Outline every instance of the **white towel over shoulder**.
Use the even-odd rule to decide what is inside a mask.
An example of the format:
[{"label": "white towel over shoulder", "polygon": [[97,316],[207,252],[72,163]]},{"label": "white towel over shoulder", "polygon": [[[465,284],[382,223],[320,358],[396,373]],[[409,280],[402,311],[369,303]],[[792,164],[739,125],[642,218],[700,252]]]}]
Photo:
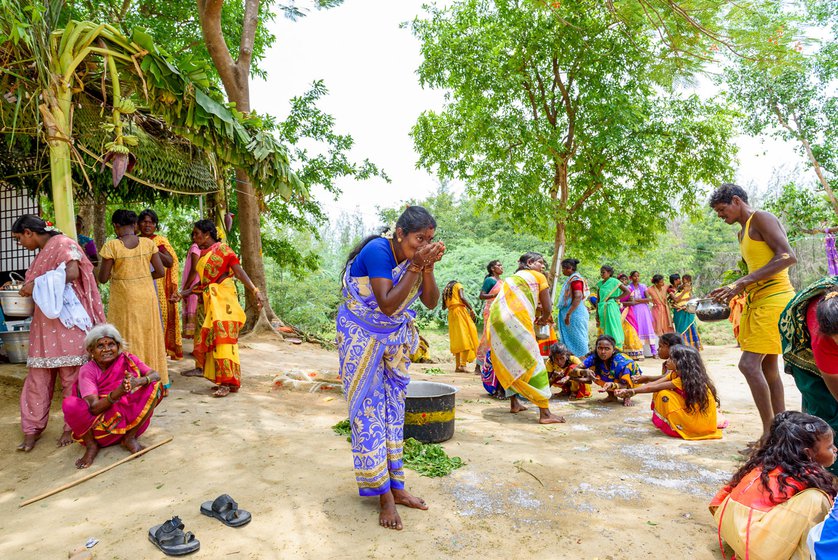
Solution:
[{"label": "white towel over shoulder", "polygon": [[92,321],[76,295],[71,285],[66,283],[66,263],[61,263],[56,269],[48,272],[36,278],[34,283],[33,298],[35,303],[47,318],[53,319],[58,318],[66,328],[77,327],[85,332],[89,331],[92,326]]}]

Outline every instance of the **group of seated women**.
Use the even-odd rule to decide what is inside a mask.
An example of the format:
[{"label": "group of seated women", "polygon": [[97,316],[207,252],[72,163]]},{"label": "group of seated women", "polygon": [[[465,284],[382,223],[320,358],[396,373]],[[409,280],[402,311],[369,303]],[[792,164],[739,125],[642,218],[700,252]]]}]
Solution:
[{"label": "group of seated women", "polygon": [[684,345],[680,337],[672,332],[660,337],[658,355],[664,361],[661,375],[644,375],[635,361],[623,354],[609,335],[601,335],[596,339],[594,350],[581,358],[572,355],[565,345],[556,342],[550,348],[546,363],[551,386],[561,388],[560,394],[575,399],[591,397],[591,384],[597,384],[607,395],[603,402],[621,402],[625,406],[633,405],[632,399],[636,394],[652,393],[653,424],[669,436],[692,440],[721,438],[720,426],[725,424],[717,412],[718,398],[715,387],[707,372],[700,355],[693,347]]}]

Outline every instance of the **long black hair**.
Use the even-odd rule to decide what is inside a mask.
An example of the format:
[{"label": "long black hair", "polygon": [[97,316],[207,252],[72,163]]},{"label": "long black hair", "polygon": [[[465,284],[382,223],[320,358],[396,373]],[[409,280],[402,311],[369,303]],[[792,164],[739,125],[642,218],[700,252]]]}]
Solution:
[{"label": "long black hair", "polygon": [[207,219],[204,219],[194,222],[193,227],[197,229],[206,234],[209,234],[214,241],[219,241],[219,239],[216,224],[211,220]]},{"label": "long black hair", "polygon": [[[617,354],[622,354],[622,351],[617,347],[615,339],[609,335],[604,334],[598,336],[594,342],[593,349],[587,356],[593,356],[593,367],[595,372],[599,368],[604,370],[605,366],[610,365],[608,362],[612,362],[614,358]],[[610,343],[614,349],[614,352],[607,362],[602,360],[599,356],[596,350],[598,343],[602,341],[605,341]]]},{"label": "long black hair", "polygon": [[651,279],[651,283],[654,284],[655,284],[660,281],[664,280],[664,277],[660,274],[655,274]]},{"label": "long black hair", "polygon": [[450,300],[453,295],[453,287],[459,282],[456,280],[452,280],[447,283],[443,290],[442,295],[442,301],[444,310],[448,307]]},{"label": "long black hair", "polygon": [[61,234],[61,231],[54,229],[47,229],[48,225],[42,218],[32,214],[24,214],[16,219],[11,228],[11,233],[22,234],[27,229],[36,234],[43,235],[45,234],[51,237]]},{"label": "long black hair", "polygon": [[494,275],[493,270],[493,268],[497,265],[498,265],[502,264],[500,260],[492,260],[486,265],[487,274],[484,278],[484,279]]},{"label": "long black hair", "polygon": [[684,342],[681,336],[675,333],[666,333],[660,336],[659,340],[659,344],[664,344],[670,347],[678,345],[683,345]]},{"label": "long black hair", "polygon": [[112,214],[111,221],[112,224],[119,227],[124,227],[137,224],[137,214],[133,211],[125,209],[118,209]]},{"label": "long black hair", "polygon": [[150,217],[153,223],[157,226],[159,225],[159,220],[158,216],[154,210],[147,208],[140,212],[137,218],[137,221],[140,222],[146,217]]},{"label": "long black hair", "polygon": [[669,279],[669,281],[670,285],[674,286],[675,285],[675,281],[681,278],[680,274],[674,273],[676,274],[670,274]]},{"label": "long black hair", "polygon": [[720,404],[715,386],[708,374],[700,354],[694,347],[683,345],[675,345],[670,348],[670,358],[674,361],[676,370],[682,382],[687,410],[696,410],[703,413],[707,411],[710,403],[707,393],[708,388],[715,401]]},{"label": "long black hair", "polygon": [[[418,206],[408,206],[398,219],[396,223],[396,229],[401,228],[404,235],[430,228],[436,228],[437,224],[434,218],[424,207]],[[346,261],[345,266],[349,264],[361,251],[369,242],[388,232],[390,228],[385,226],[376,234],[369,235],[360,241],[352,250],[349,254]]]},{"label": "long black hair", "polygon": [[567,258],[562,260],[560,264],[561,268],[570,268],[573,272],[577,272],[577,267],[580,261],[577,259],[571,258]]},{"label": "long black hair", "polygon": [[528,264],[530,261],[542,259],[543,261],[543,255],[537,252],[527,252],[519,257],[518,264],[518,271],[527,269],[529,268]]},{"label": "long black hair", "polygon": [[565,344],[557,342],[549,346],[549,360],[553,361],[554,356],[559,356],[561,355],[565,357],[565,366],[570,365],[570,358],[572,354]]},{"label": "long black hair", "polygon": [[820,332],[826,335],[833,335],[838,334],[838,288],[833,288],[825,294],[823,299],[818,304],[816,308],[816,318],[818,322]]},{"label": "long black hair", "polygon": [[604,265],[600,267],[600,272],[604,271],[609,273],[610,277],[614,276],[614,268],[608,265]]},{"label": "long black hair", "polygon": [[778,490],[781,494],[794,487],[788,482],[793,479],[809,488],[818,488],[833,498],[837,495],[833,476],[806,451],[813,450],[820,437],[833,434],[832,429],[825,421],[817,417],[797,411],[784,411],[775,416],[768,433],[761,438],[756,449],[748,459],[731,478],[730,484],[733,488],[750,472],[756,468],[761,468],[760,479],[763,486],[769,493],[770,499],[775,503],[780,503],[782,496],[775,496],[769,484],[769,473],[780,467],[781,472],[777,479],[779,484]]}]

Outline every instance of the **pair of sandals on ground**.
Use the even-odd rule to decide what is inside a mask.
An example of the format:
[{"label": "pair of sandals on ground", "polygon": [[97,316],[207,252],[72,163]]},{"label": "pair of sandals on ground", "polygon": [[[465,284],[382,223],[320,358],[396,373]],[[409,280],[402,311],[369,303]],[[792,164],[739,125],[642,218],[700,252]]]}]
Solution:
[{"label": "pair of sandals on ground", "polygon": [[[172,556],[182,556],[199,550],[201,544],[192,532],[184,532],[184,525],[178,516],[176,516],[162,524],[156,525],[149,529],[148,537],[151,542],[167,555]],[[230,527],[240,527],[250,522],[252,518],[250,512],[238,509],[238,505],[228,494],[224,494],[212,501],[204,502],[200,507],[200,512],[204,515],[215,518]]]}]

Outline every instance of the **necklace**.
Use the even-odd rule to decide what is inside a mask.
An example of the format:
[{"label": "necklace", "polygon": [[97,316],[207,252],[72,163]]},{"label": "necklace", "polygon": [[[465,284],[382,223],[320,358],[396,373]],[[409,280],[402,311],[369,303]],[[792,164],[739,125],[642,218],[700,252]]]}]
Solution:
[{"label": "necklace", "polygon": [[389,242],[394,258],[397,264],[399,262],[398,258],[396,254],[395,247],[392,239],[390,239]]}]

